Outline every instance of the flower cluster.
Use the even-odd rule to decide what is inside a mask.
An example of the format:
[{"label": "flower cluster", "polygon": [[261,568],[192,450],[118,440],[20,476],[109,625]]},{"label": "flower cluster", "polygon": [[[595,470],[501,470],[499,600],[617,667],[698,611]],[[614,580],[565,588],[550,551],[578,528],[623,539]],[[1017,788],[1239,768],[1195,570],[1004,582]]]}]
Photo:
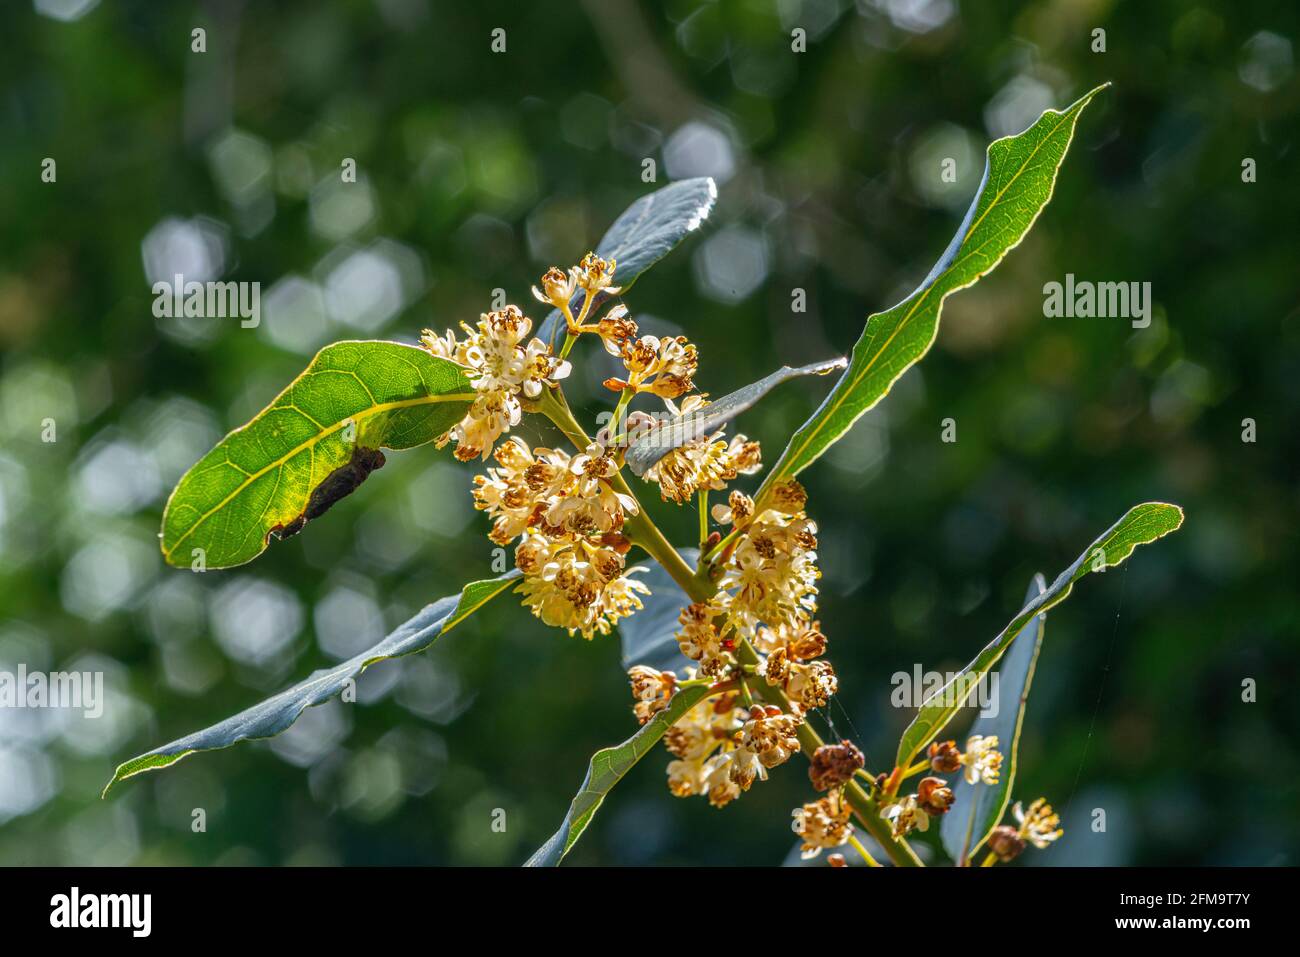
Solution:
[{"label": "flower cluster", "polygon": [[816,801],[808,803],[793,811],[792,829],[801,839],[801,857],[806,860],[816,857],[824,849],[838,847],[848,843],[854,833],[850,818],[851,810],[841,790],[835,790]]},{"label": "flower cluster", "polygon": [[731,661],[730,653],[738,641],[749,641],[764,657],[759,670],[769,685],[780,687],[800,712],[822,707],[837,690],[837,679],[830,663],[819,659],[826,649],[826,639],[815,620],[818,571],[816,526],[802,510],[807,497],[800,485],[792,481],[778,488],[772,506],[756,516],[753,500],[739,491],[732,491],[727,505],[715,511],[715,517],[731,520],[743,533],[721,567],[717,594],[706,604],[692,605],[682,613],[678,643],[685,655],[700,662],[706,674],[720,674]]},{"label": "flower cluster", "polygon": [[511,437],[495,451],[496,465],[474,479],[475,508],[487,512],[493,523],[490,539],[504,546],[531,528],[551,538],[617,534],[629,514],[637,514],[636,500],[615,490],[609,481],[618,470],[612,458],[600,445],[592,444],[582,453],[572,456],[562,451],[538,447],[532,450],[519,437]]},{"label": "flower cluster", "polygon": [[[540,301],[561,310],[565,316],[569,331],[575,335],[587,330],[582,328],[582,322],[590,310],[597,294],[615,295],[621,291],[612,284],[617,261],[604,259],[589,251],[578,264],[565,271],[553,266],[544,273],[540,281],[540,287],[534,286],[532,290],[534,296]],[[585,293],[580,316],[575,319],[570,310],[570,302],[579,289]]]},{"label": "flower cluster", "polygon": [[[696,705],[666,733],[665,744],[676,759],[668,765],[668,787],[675,796],[705,795],[714,807],[724,806],[749,789],[755,780],[766,780],[768,770],[785,762],[799,747],[797,732],[803,718],[783,713],[778,708],[753,706],[747,711],[736,706],[736,694],[727,693]],[[636,691],[635,668],[629,673]]]},{"label": "flower cluster", "polygon": [[661,338],[651,335],[636,337],[637,326],[626,318],[626,310],[613,310],[601,324],[607,327],[599,330],[607,350],[621,359],[627,372],[627,378],[612,377],[604,381],[605,387],[615,392],[650,393],[667,400],[673,400],[694,391],[693,377],[698,369],[698,349],[683,336]]},{"label": "flower cluster", "polygon": [[[724,438],[722,429],[711,434],[688,441],[670,450],[645,472],[644,480],[659,486],[661,499],[681,505],[689,501],[700,491],[722,491],[740,475],[755,474],[761,467],[761,446],[740,433],[728,441]],[[688,415],[705,407],[708,401],[700,396],[690,396],[679,407],[669,400],[664,402],[673,417]],[[744,493],[732,492],[733,498]]]},{"label": "flower cluster", "polygon": [[589,641],[597,633],[608,634],[615,622],[643,608],[640,595],[649,593],[649,587],[629,575],[642,569],[625,570],[625,560],[619,548],[585,536],[569,534],[554,538],[540,532],[528,531],[515,550],[515,564],[524,577],[519,589],[525,606],[546,624],[567,629],[571,635],[578,631]]},{"label": "flower cluster", "polygon": [[659,671],[644,665],[637,665],[627,671],[635,701],[634,713],[640,723],[645,724],[656,714],[667,708],[676,689],[676,675],[670,671]]},{"label": "flower cluster", "polygon": [[526,605],[544,622],[592,638],[596,632],[608,633],[615,622],[643,607],[639,596],[650,591],[626,572],[624,555],[630,547],[620,532],[627,515],[636,513],[636,501],[609,485],[618,468],[602,447],[594,444],[578,455],[543,448],[531,449],[514,435],[498,447],[494,456],[496,465],[474,479],[474,504],[494,521],[489,537],[502,547],[523,536],[515,552],[515,565],[525,576],[520,588]]},{"label": "flower cluster", "polygon": [[[458,458],[493,457],[493,464],[474,479],[473,504],[493,522],[489,536],[497,545],[514,547],[523,603],[542,621],[591,638],[641,608],[646,588],[625,565],[631,543],[622,530],[639,506],[618,477],[622,461],[618,448],[628,436],[665,426],[645,411],[626,411],[631,398],[644,392],[659,398],[673,422],[707,408],[707,396],[695,393],[699,351],[684,337],[643,336],[620,302],[596,320],[592,310],[620,289],[613,284],[616,263],[590,253],[570,269],[549,268],[532,292],[563,315],[569,337],[559,358],[540,339],[528,339],[533,323],[514,306],[484,315],[475,328],[462,325],[466,337],[423,335],[424,349],[465,366],[477,394],[469,413],[441,441],[456,441]],[[668,707],[685,682],[727,682],[668,728],[664,741],[674,758],[668,766],[668,788],[677,796],[703,795],[717,808],[729,803],[800,749],[799,732],[808,710],[824,706],[838,688],[833,668],[823,661],[827,641],[816,622],[817,528],[804,512],[806,493],[796,482],[777,487],[760,512],[751,498],[736,489],[711,513],[715,521],[734,526],[733,542],[714,568],[715,597],[688,605],[680,611],[679,647],[696,665],[685,678],[640,665],[628,671],[636,718],[644,725]],[[524,404],[570,372],[565,357],[574,339],[590,332],[598,336],[606,352],[620,359],[625,372],[604,382],[621,397],[613,421],[578,454],[529,445],[516,435],[497,441],[519,423]],[[664,500],[684,504],[701,492],[726,491],[730,482],[761,468],[761,447],[741,434],[728,439],[718,430],[672,446],[645,474]],[[846,741],[819,749],[810,775],[824,796],[794,813],[806,854],[841,845],[852,836],[843,789],[864,762],[861,751]],[[746,682],[765,682],[788,696],[790,708],[737,703],[736,684],[750,701]],[[741,642],[750,642],[761,657],[756,667],[740,669],[736,654]]]},{"label": "flower cluster", "polygon": [[[1002,753],[997,750],[998,737],[976,735],[968,738],[966,751],[962,752],[952,740],[932,743],[928,750],[928,762],[932,770],[938,773],[952,773],[961,770],[968,784],[997,784],[1003,759]],[[947,813],[956,797],[944,778],[928,776],[922,778],[915,793],[904,796],[885,805],[881,810],[881,816],[890,822],[894,837],[900,838],[915,830],[924,832],[928,829],[931,819]]]},{"label": "flower cluster", "polygon": [[423,332],[420,345],[433,355],[453,361],[465,367],[475,389],[476,397],[464,418],[438,440],[438,448],[454,439],[457,459],[468,461],[481,456],[486,459],[500,436],[519,423],[522,415],[521,394],[528,399],[536,398],[544,387],[566,377],[571,369],[568,363],[555,357],[550,347],[537,338],[527,340],[533,322],[515,306],[508,305],[502,309],[483,314],[475,327],[462,323],[464,339],[458,339],[451,329],[440,337],[428,329]]},{"label": "flower cluster", "polygon": [[743,725],[746,712],[737,706],[735,694],[726,694],[698,703],[669,729],[664,738],[666,747],[677,759],[670,762],[667,769],[669,790],[677,797],[705,795],[714,807],[723,807],[740,794],[741,788],[731,780],[730,767],[736,746],[735,736]]}]

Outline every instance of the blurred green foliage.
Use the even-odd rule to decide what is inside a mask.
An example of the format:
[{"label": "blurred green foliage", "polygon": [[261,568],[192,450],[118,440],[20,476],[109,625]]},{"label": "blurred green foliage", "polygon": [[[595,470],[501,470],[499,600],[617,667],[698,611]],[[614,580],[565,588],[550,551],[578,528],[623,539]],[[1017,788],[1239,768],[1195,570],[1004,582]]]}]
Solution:
[{"label": "blurred green foliage", "polygon": [[[1032,863],[1294,863],[1298,835],[1296,526],[1300,353],[1295,7],[1269,3],[893,0],[745,0],[465,5],[420,0],[176,4],[41,0],[7,18],[0,78],[0,667],[104,669],[111,699],[98,721],[56,712],[0,712],[0,863],[520,863],[558,824],[593,752],[634,729],[616,642],[554,635],[508,599],[497,601],[425,656],[377,666],[360,685],[361,704],[315,708],[284,738],[194,758],[98,801],[115,761],[227,716],[374,638],[423,604],[491,573],[492,551],[467,490],[472,470],[428,449],[401,454],[325,519],[245,568],[199,576],[164,568],[155,543],[161,507],[174,480],[225,431],[261,409],[325,341],[381,335],[405,339],[479,315],[498,287],[519,304],[545,266],[574,262],[645,185],[641,161],[654,158],[659,178],[715,174],[720,205],[703,232],[641,280],[627,302],[647,330],[681,330],[701,346],[700,387],[719,396],[774,369],[847,352],[868,315],[910,292],[945,246],[980,178],[984,144],[1107,79],[1115,85],[1090,108],[1043,219],[995,275],[949,301],[935,350],[805,478],[822,528],[822,619],[842,688],[829,717],[882,769],[911,713],[889,706],[893,672],[959,667],[1010,619],[1034,570],[1053,573],[1135,502],[1162,498],[1187,508],[1186,527],[1113,573],[1092,578],[1050,619],[1023,739],[1018,797],[1047,796],[1064,814],[1067,837]],[[811,792],[797,761],[724,811],[669,797],[658,751],[621,784],[570,860],[583,863],[779,863],[792,846],[787,814]],[[177,267],[262,284],[263,323],[155,320],[149,285]],[[1068,274],[1096,281],[1150,281],[1157,306],[1146,330],[1117,319],[1044,319],[1041,287]],[[772,459],[822,395],[824,382],[785,385],[739,423]],[[569,392],[597,412],[603,365],[590,354]],[[683,545],[694,537],[690,512],[665,519]],[[359,183],[339,187],[343,158],[356,159]],[[808,313],[791,314],[793,289],[807,290]],[[940,180],[942,158],[957,159],[956,183]],[[1258,682],[1258,703],[1242,703],[1242,680]],[[791,52],[793,29],[807,30],[807,53]],[[191,832],[192,809],[206,809],[206,833]],[[956,420],[957,442],[940,442],[943,419]],[[506,53],[489,51],[496,27],[506,29]],[[1095,807],[1106,810],[1106,833],[1089,829]],[[206,53],[191,52],[193,28],[205,29]],[[1256,160],[1258,182],[1242,183],[1245,157]],[[57,161],[56,182],[40,180],[45,157]]]}]

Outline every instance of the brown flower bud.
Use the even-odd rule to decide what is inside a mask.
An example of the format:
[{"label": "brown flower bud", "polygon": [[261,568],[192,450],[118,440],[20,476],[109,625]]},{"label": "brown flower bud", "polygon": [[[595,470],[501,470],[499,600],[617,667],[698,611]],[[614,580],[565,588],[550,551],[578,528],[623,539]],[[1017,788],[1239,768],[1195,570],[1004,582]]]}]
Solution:
[{"label": "brown flower bud", "polygon": [[1025,848],[1026,844],[1015,828],[1005,825],[1000,825],[991,832],[988,841],[988,846],[1001,862],[1009,862],[1021,854]]},{"label": "brown flower bud", "polygon": [[917,800],[920,807],[932,816],[938,816],[947,812],[951,807],[955,798],[954,794],[943,778],[926,776],[919,783],[917,793]]},{"label": "brown flower bud", "polygon": [[819,791],[828,791],[849,782],[856,771],[864,766],[865,760],[861,751],[851,742],[846,739],[837,744],[820,746],[816,751],[810,763],[809,776],[814,788]]},{"label": "brown flower bud", "polygon": [[937,742],[931,744],[928,751],[931,767],[935,772],[944,773],[952,773],[961,768],[961,753],[953,740]]},{"label": "brown flower bud", "polygon": [[827,861],[828,865],[833,868],[846,868],[848,865],[844,855],[836,853],[828,856]]}]

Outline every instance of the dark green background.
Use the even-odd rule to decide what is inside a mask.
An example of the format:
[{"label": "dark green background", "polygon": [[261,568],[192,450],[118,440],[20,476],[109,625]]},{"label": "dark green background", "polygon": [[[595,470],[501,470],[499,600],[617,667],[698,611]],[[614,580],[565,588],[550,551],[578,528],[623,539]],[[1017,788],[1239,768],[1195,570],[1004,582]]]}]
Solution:
[{"label": "dark green background", "polygon": [[[633,730],[615,639],[586,642],[548,631],[509,599],[499,600],[426,656],[378,666],[361,692],[372,704],[326,706],[273,750],[263,743],[198,757],[97,799],[116,762],[233,713],[333,658],[318,643],[359,611],[357,638],[492,570],[486,520],[469,510],[469,469],[428,448],[401,454],[326,518],[242,569],[199,576],[162,567],[154,539],[167,489],[212,440],[262,407],[309,360],[310,341],[286,349],[268,294],[287,275],[320,285],[351,254],[335,296],[375,297],[394,268],[406,269],[405,295],[379,311],[372,333],[335,322],[321,340],[378,334],[405,339],[479,315],[498,286],[520,304],[545,266],[573,262],[642,191],[642,158],[655,158],[660,181],[708,169],[682,163],[683,124],[698,123],[731,154],[714,217],[627,297],[646,329],[680,329],[701,347],[700,387],[718,396],[775,369],[848,351],[868,314],[909,292],[948,242],[979,179],[986,141],[1108,79],[1115,84],[1086,111],[1050,207],[996,274],[950,301],[934,351],[806,477],[822,532],[822,619],[842,687],[832,718],[883,768],[909,715],[888,705],[893,672],[959,667],[1012,616],[1034,570],[1055,574],[1134,502],[1161,498],[1187,507],[1186,527],[1104,576],[1089,577],[1051,618],[1025,726],[1018,796],[1047,796],[1066,816],[1067,837],[1031,863],[1293,864],[1297,845],[1296,464],[1300,384],[1295,9],[1286,3],[1029,3],[783,2],[512,4],[355,2],[175,5],[104,2],[67,24],[15,4],[0,46],[0,665],[106,669],[112,696],[103,719],[0,711],[0,863],[519,863],[557,826],[593,752]],[[787,815],[811,793],[798,760],[725,811],[668,796],[658,750],[618,789],[570,860],[585,863],[780,863],[792,845]],[[198,217],[224,239],[222,278],[262,282],[263,327],[205,319],[185,333],[154,318],[142,250],[155,226]],[[1150,281],[1156,306],[1147,330],[1118,319],[1044,319],[1041,287],[1070,273],[1092,281]],[[826,388],[820,381],[785,385],[740,423],[772,460]],[[342,157],[354,157],[373,205],[345,225],[330,193]],[[268,597],[300,624],[277,643],[263,613]],[[693,537],[693,512],[665,519],[683,545]],[[596,364],[569,391],[596,404]],[[959,181],[943,190],[938,161],[957,157]],[[207,29],[207,53],[190,53],[190,30]],[[807,290],[809,312],[791,315],[793,288]],[[57,159],[57,183],[39,181],[42,158]],[[942,419],[956,419],[958,442],[939,442]],[[507,53],[488,51],[493,28],[506,29]],[[807,53],[790,52],[793,28],[808,30]],[[1257,160],[1258,182],[1241,182],[1242,158]],[[190,832],[193,808],[207,810],[207,833]],[[1255,419],[1259,441],[1242,443],[1242,419]],[[747,263],[761,280],[750,292],[737,277]],[[46,417],[57,420],[57,442],[39,441]],[[1094,808],[1106,810],[1106,833],[1088,829]],[[1246,678],[1258,683],[1258,702],[1241,701]],[[1089,50],[1099,26],[1108,51]]]}]

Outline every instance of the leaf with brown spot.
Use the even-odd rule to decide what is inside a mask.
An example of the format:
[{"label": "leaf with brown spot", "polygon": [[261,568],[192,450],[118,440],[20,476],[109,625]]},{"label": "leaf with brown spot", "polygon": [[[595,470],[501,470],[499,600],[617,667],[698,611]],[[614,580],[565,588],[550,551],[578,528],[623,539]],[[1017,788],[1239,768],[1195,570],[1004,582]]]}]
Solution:
[{"label": "leaf with brown spot", "polygon": [[199,549],[206,568],[224,568],[246,563],[264,551],[272,537],[288,538],[359,486],[385,460],[381,448],[404,450],[435,440],[464,416],[475,395],[463,368],[413,346],[383,341],[344,341],[322,349],[298,378],[249,423],[231,432],[183,476],[168,501],[163,517],[161,548],[168,564],[189,568]]}]

